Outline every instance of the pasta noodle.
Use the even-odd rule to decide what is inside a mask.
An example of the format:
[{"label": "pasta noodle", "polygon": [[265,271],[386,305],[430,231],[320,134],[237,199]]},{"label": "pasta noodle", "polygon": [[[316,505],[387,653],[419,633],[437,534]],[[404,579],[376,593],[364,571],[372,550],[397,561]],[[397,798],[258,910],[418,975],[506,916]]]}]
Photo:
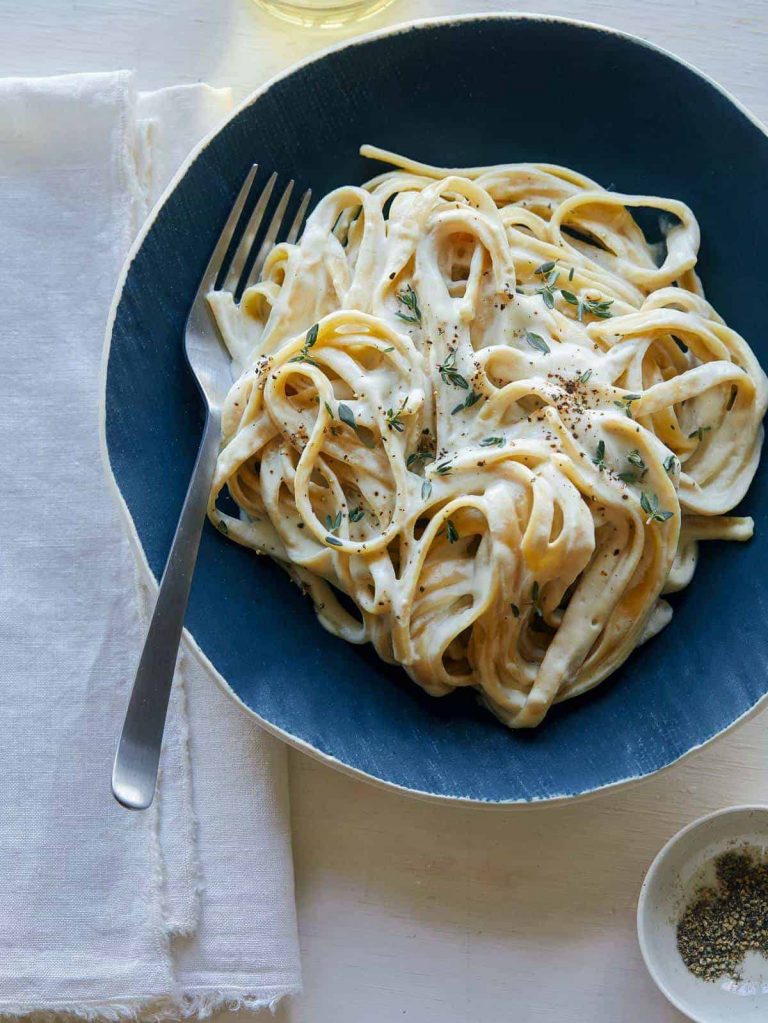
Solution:
[{"label": "pasta noodle", "polygon": [[[700,232],[690,208],[677,200],[609,192],[575,171],[543,163],[440,170],[365,145],[360,152],[394,167],[361,187],[340,187],[319,201],[297,245],[276,245],[258,282],[237,301],[222,291],[209,298],[237,376],[223,412],[223,439],[209,511],[211,520],[234,541],[277,559],[311,597],[324,627],[352,643],[368,642],[434,696],[472,685],[492,712],[512,728],[537,726],[551,705],[593,688],[672,617],[663,595],[689,584],[701,539],[747,540],[752,520],[727,516],[745,493],[757,467],[768,391],[765,377],[747,343],[706,302],[695,268]],[[650,244],[631,211],[650,209],[663,227],[663,240]],[[216,504],[225,487],[241,511],[231,516]]]}]

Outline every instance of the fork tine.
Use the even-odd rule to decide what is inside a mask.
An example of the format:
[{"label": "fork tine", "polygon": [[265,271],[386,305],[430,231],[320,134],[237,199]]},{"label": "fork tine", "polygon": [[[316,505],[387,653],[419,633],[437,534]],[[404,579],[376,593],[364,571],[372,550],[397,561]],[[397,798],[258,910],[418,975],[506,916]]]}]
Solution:
[{"label": "fork tine", "polygon": [[253,164],[246,177],[211,256],[199,287],[199,293],[206,294],[213,289],[232,239],[233,234],[249,195],[258,169],[258,164]]},{"label": "fork tine", "polygon": [[290,180],[285,189],[275,210],[257,256],[248,274],[248,279],[243,282],[243,289],[258,280],[268,255],[275,243],[295,182],[294,180]]},{"label": "fork tine", "polygon": [[295,244],[298,238],[311,197],[312,193],[311,189],[307,189],[302,197],[301,202],[293,222],[286,238],[287,244]]},{"label": "fork tine", "polygon": [[252,212],[231,262],[225,279],[221,286],[223,290],[235,292],[262,221],[277,178],[277,173],[273,172],[263,189]]}]

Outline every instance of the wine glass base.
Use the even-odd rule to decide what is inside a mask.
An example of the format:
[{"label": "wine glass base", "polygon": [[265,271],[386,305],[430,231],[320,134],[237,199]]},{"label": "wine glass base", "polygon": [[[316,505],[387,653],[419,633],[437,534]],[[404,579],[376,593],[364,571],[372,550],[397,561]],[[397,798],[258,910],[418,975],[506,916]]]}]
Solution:
[{"label": "wine glass base", "polygon": [[323,5],[309,2],[295,3],[284,0],[253,0],[261,7],[272,15],[291,24],[314,29],[335,29],[366,19],[381,11],[391,4],[394,0],[359,0],[353,3],[343,3]]}]

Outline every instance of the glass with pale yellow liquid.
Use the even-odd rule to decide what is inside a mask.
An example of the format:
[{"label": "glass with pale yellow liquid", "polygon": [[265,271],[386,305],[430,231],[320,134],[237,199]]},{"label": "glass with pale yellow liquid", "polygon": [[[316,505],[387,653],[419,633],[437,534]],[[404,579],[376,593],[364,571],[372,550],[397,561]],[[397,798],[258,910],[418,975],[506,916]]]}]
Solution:
[{"label": "glass with pale yellow liquid", "polygon": [[387,7],[394,0],[254,0],[257,4],[272,14],[293,24],[309,28],[318,28],[331,29],[340,27],[365,19]]}]

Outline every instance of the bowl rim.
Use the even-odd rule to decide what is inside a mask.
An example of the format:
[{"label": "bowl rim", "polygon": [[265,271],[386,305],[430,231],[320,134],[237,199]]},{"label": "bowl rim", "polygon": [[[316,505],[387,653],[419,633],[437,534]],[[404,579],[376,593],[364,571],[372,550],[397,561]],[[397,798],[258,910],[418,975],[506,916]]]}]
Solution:
[{"label": "bowl rim", "polygon": [[699,1015],[693,1015],[691,1009],[685,1006],[665,982],[656,969],[646,938],[646,928],[649,912],[648,905],[651,887],[666,860],[674,848],[689,834],[703,828],[712,821],[722,817],[749,812],[763,814],[768,820],[768,803],[766,804],[739,804],[722,808],[697,818],[672,835],[657,853],[647,870],[641,886],[638,898],[636,917],[637,938],[643,960],[649,974],[659,990],[673,1006],[696,1023],[712,1023],[710,1018]]},{"label": "bowl rim", "polygon": [[[524,22],[562,24],[613,36],[649,49],[678,63],[712,86],[768,138],[768,129],[743,103],[695,65],[658,45],[626,31],[590,21],[553,15],[522,12],[489,11],[485,12],[414,19],[381,28],[334,43],[277,72],[239,102],[221,123],[201,139],[184,160],[155,203],[130,246],[117,280],[106,323],[100,373],[98,421],[99,440],[103,470],[115,500],[139,568],[151,591],[156,594],[159,584],[149,564],[132,516],[113,471],[106,436],[107,405],[106,400],[108,368],[115,320],[131,266],[165,203],[198,157],[228,124],[283,79],[312,64],[321,62],[329,55],[379,39],[444,25],[460,25],[485,21]],[[655,770],[615,780],[582,792],[527,799],[491,800],[443,794],[412,788],[380,778],[321,751],[305,740],[268,721],[245,703],[200,648],[191,632],[185,626],[182,636],[188,650],[224,691],[257,725],[294,748],[347,775],[392,792],[434,803],[491,810],[526,809],[543,806],[561,806],[632,786],[666,771],[745,723],[768,704],[768,691],[751,707],[727,726]]]}]

